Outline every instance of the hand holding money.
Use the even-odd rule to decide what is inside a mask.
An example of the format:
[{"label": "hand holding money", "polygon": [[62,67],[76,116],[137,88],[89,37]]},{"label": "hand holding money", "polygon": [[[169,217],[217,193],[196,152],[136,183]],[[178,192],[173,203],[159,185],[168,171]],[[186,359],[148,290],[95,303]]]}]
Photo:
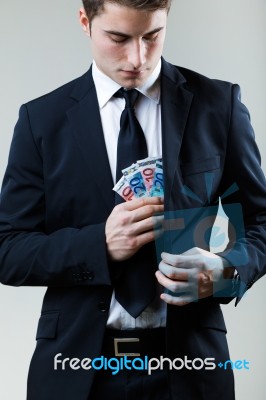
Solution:
[{"label": "hand holding money", "polygon": [[133,199],[132,201],[120,204],[115,207],[107,220],[105,229],[107,249],[110,257],[112,261],[122,261],[130,258],[144,245],[155,240],[157,236],[161,233],[163,217],[162,215],[157,215],[163,213],[163,199],[160,197],[144,197],[140,199]]}]

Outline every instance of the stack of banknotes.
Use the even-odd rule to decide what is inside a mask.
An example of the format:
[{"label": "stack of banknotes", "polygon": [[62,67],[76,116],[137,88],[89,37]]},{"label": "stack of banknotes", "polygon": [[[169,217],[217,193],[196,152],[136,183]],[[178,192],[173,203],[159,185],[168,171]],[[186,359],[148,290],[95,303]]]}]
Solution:
[{"label": "stack of banknotes", "polygon": [[156,157],[150,157],[145,159],[138,161],[122,171],[123,175],[121,179],[117,183],[114,187],[113,190],[119,194],[125,201],[129,201],[133,199],[145,197],[164,197],[163,167],[162,158]]}]

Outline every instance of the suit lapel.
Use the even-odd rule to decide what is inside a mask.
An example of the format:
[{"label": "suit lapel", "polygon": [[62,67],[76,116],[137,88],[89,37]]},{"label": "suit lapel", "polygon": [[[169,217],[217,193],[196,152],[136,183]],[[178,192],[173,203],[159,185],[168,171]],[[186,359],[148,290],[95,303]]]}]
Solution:
[{"label": "suit lapel", "polygon": [[104,138],[95,86],[92,77],[91,68],[78,82],[73,91],[71,97],[77,101],[76,105],[66,112],[67,114],[75,137],[83,157],[89,169],[89,178],[94,180],[110,211],[114,208],[114,199],[113,182],[107,153]]},{"label": "suit lapel", "polygon": [[162,63],[161,98],[162,116],[162,135],[163,157],[164,166],[165,188],[165,199],[168,203],[173,186],[174,176],[179,164],[179,155],[183,137],[193,97],[192,93],[184,87],[185,79],[175,66],[168,63],[163,58]]}]

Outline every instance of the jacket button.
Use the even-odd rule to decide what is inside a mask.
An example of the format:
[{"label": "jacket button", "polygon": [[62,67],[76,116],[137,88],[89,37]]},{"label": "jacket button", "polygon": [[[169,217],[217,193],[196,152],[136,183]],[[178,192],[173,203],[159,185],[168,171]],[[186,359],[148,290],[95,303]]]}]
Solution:
[{"label": "jacket button", "polygon": [[95,277],[94,276],[93,272],[87,271],[87,272],[85,271],[83,272],[82,273],[82,278],[85,282],[87,280],[91,280]]},{"label": "jacket button", "polygon": [[82,278],[84,281],[88,280],[88,276],[87,272],[82,272]]},{"label": "jacket button", "polygon": [[94,278],[94,273],[93,272],[89,272],[87,273],[88,277],[89,280],[93,280]]},{"label": "jacket button", "polygon": [[72,274],[75,281],[77,282],[81,280],[81,277],[79,273],[74,273]]},{"label": "jacket button", "polygon": [[99,310],[104,313],[106,313],[109,309],[109,308],[106,302],[105,301],[101,301],[99,304]]}]

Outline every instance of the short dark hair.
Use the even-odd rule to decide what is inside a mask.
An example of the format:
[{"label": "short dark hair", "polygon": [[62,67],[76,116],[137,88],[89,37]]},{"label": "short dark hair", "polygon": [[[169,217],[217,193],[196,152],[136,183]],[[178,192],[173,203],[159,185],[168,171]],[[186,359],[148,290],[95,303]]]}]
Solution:
[{"label": "short dark hair", "polygon": [[154,11],[161,9],[166,9],[168,13],[170,9],[172,0],[82,0],[85,11],[88,18],[91,24],[94,17],[100,14],[101,11],[103,11],[105,3],[114,3],[119,5],[137,9],[141,10]]}]

